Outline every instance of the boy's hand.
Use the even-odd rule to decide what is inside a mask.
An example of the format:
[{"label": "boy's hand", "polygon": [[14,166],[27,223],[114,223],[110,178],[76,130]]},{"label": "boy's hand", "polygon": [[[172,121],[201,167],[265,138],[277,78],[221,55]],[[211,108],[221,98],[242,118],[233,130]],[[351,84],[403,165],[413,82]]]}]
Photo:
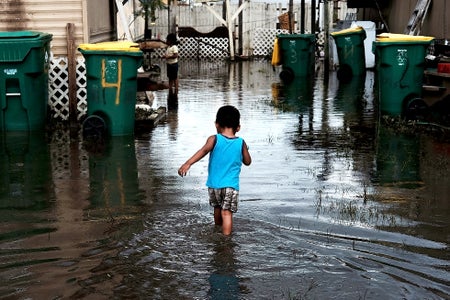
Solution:
[{"label": "boy's hand", "polygon": [[186,175],[190,167],[190,165],[189,165],[185,163],[186,164],[184,164],[179,168],[178,173],[181,177],[187,176]]}]

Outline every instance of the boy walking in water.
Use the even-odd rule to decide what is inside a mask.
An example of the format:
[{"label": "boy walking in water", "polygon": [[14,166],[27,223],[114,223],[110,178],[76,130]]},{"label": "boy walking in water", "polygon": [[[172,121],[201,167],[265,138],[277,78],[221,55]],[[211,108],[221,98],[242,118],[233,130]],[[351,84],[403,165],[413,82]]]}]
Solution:
[{"label": "boy walking in water", "polygon": [[223,235],[231,235],[233,223],[232,216],[237,210],[239,189],[239,179],[242,163],[247,166],[251,164],[251,159],[246,142],[235,134],[240,130],[240,111],[233,106],[228,105],[220,108],[217,113],[215,124],[218,134],[208,137],[204,146],[200,149],[179,168],[178,173],[182,177],[186,175],[191,166],[210,153],[208,168],[208,176],[206,184],[208,188],[209,199],[210,205],[214,207],[214,220],[216,225],[221,225]]}]

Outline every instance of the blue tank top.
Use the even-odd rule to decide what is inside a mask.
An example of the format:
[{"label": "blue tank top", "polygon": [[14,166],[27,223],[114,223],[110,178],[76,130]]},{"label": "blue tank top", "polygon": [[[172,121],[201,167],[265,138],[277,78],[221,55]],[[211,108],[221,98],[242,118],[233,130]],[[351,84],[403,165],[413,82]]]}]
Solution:
[{"label": "blue tank top", "polygon": [[208,169],[208,178],[206,184],[209,188],[213,188],[217,189],[230,187],[239,190],[239,177],[241,169],[243,157],[242,155],[243,139],[239,137],[233,138],[228,138],[220,134],[216,134],[216,142],[213,149],[210,153]]}]

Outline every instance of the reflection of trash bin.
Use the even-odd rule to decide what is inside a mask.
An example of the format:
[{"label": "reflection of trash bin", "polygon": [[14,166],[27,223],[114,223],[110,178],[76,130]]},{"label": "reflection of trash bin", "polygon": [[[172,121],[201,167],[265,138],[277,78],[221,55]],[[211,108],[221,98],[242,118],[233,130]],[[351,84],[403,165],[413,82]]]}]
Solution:
[{"label": "reflection of trash bin", "polygon": [[315,59],[314,47],[315,39],[315,35],[311,34],[279,34],[278,39],[279,45],[282,57],[282,71],[280,74],[280,78],[284,81],[290,82],[296,77],[302,77],[311,75],[314,71]]},{"label": "reflection of trash bin", "polygon": [[339,81],[339,85],[334,102],[334,106],[336,110],[339,110],[345,113],[345,117],[354,116],[355,120],[361,117],[363,113],[364,107],[368,104],[364,100],[365,84],[366,76],[363,75],[361,76],[354,77],[351,81],[347,82]]},{"label": "reflection of trash bin", "polygon": [[312,107],[313,94],[313,90],[314,80],[304,80],[300,79],[298,80],[294,80],[289,83],[276,83],[272,84],[272,100],[273,105],[285,111],[295,111],[301,113],[309,111]]},{"label": "reflection of trash bin", "polygon": [[12,132],[5,132],[0,137],[0,167],[2,171],[0,175],[0,208],[29,210],[36,211],[46,209],[54,203],[48,199],[54,199],[53,189],[49,183],[52,179],[50,152],[44,131],[35,131],[31,132],[21,131],[16,131]]},{"label": "reflection of trash bin", "polygon": [[360,76],[365,74],[365,54],[364,41],[366,37],[366,32],[362,27],[358,26],[357,27],[346,29],[331,33],[331,35],[334,39],[336,44],[339,61],[338,80],[349,81],[354,76]]},{"label": "reflection of trash bin", "polygon": [[143,55],[137,43],[119,41],[117,42],[107,42],[95,44],[83,44],[79,46],[79,50],[85,58],[86,62],[87,88],[87,112],[88,116],[83,124],[83,132],[87,135],[101,135],[105,132],[113,136],[127,135],[134,133],[134,122],[137,87],[137,70],[142,63]]},{"label": "reflection of trash bin", "polygon": [[47,114],[48,92],[48,76],[50,53],[50,42],[53,35],[45,33],[32,31],[17,31],[15,32],[0,32],[0,127],[2,131],[21,131],[40,130],[44,128]]},{"label": "reflection of trash bin", "polygon": [[405,108],[416,99],[421,97],[425,62],[426,51],[433,38],[422,36],[413,36],[398,34],[380,34],[377,38],[373,45],[376,59],[376,64],[378,75],[378,93],[380,110],[382,114],[397,116],[401,115],[405,112]]},{"label": "reflection of trash bin", "polygon": [[378,127],[376,163],[376,176],[374,179],[383,185],[388,184],[395,184],[406,188],[409,187],[416,187],[421,184],[420,169],[420,143],[416,138],[395,132],[388,129],[383,126]]},{"label": "reflection of trash bin", "polygon": [[[100,149],[89,148],[88,151],[93,153],[89,155],[90,193],[89,200],[92,208],[99,208],[101,212],[106,207],[112,215],[118,210],[123,211],[128,206],[138,205],[143,198],[139,190],[137,163],[135,151],[134,137],[130,135],[126,136],[120,136],[112,137],[103,143]],[[99,142],[92,147],[100,147]]]}]

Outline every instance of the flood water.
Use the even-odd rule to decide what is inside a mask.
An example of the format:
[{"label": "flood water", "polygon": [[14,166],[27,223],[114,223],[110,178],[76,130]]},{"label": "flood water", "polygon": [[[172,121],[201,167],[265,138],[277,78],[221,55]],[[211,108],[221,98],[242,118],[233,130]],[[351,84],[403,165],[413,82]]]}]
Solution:
[{"label": "flood water", "polygon": [[[237,62],[233,64],[182,61],[180,65],[180,89],[177,106],[171,106],[166,119],[154,128],[137,132],[134,137],[114,137],[106,143],[87,147],[82,140],[71,140],[68,133],[60,131],[50,135],[7,133],[1,139],[0,214],[0,299],[362,299],[450,299],[449,245],[450,205],[450,144],[428,134],[401,133],[380,125],[375,103],[375,75],[369,71],[365,78],[341,85],[332,71],[327,81],[319,69],[316,78],[295,81],[291,86],[281,85],[278,74],[267,61]],[[234,231],[230,237],[224,237],[214,225],[206,191],[207,157],[195,164],[184,179],[177,175],[177,168],[202,146],[208,136],[215,133],[214,120],[217,109],[224,104],[236,105],[241,111],[241,130],[238,134],[248,143],[253,160],[251,166],[242,168],[239,208],[234,217]],[[167,106],[167,90],[156,92],[156,105]]]}]

